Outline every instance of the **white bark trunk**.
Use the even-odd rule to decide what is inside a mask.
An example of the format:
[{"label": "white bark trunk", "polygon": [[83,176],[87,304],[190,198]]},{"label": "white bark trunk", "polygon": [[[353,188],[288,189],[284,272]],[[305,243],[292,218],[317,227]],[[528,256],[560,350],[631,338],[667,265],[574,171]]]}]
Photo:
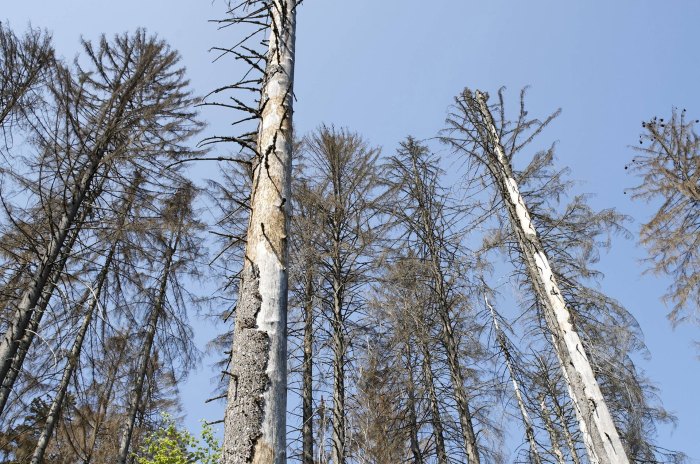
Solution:
[{"label": "white bark trunk", "polygon": [[273,0],[270,5],[272,21],[261,104],[262,112],[257,144],[258,156],[254,165],[250,223],[248,228],[245,260],[236,318],[224,434],[222,460],[223,464],[284,464],[286,460],[286,368],[287,268],[287,236],[290,199],[292,136],[292,110],[296,0]]},{"label": "white bark trunk", "polygon": [[555,455],[558,464],[566,464],[565,458],[560,446],[560,441],[559,436],[551,420],[551,416],[550,411],[546,403],[544,396],[540,397],[540,407],[545,427],[550,437],[551,450]]},{"label": "white bark trunk", "polygon": [[507,206],[513,227],[533,285],[544,311],[546,323],[554,341],[554,347],[559,358],[583,434],[590,462],[594,464],[627,464],[629,461],[590,364],[579,336],[571,324],[569,311],[560,291],[551,267],[512,172],[483,93],[476,91],[476,98],[486,125],[486,135],[495,153],[489,155],[489,168]]},{"label": "white bark trunk", "polygon": [[525,429],[526,434],[530,447],[531,453],[531,457],[535,464],[540,464],[541,462],[535,437],[533,425],[526,408],[525,404],[512,362],[512,357],[506,341],[506,336],[501,330],[495,310],[488,301],[487,297],[484,296],[485,303],[489,309],[492,316],[493,323],[497,339],[504,356],[507,368],[513,385],[514,391]]}]

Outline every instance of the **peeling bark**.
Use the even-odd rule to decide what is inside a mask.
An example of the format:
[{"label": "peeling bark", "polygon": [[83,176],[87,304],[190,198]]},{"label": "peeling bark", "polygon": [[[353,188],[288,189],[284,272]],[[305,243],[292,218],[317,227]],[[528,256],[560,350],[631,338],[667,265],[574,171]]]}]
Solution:
[{"label": "peeling bark", "polygon": [[261,119],[258,131],[257,154],[253,167],[250,220],[247,233],[245,259],[235,325],[222,454],[222,464],[284,464],[286,460],[286,347],[288,278],[287,269],[287,237],[290,200],[292,137],[292,111],[296,0],[272,0],[268,6],[271,20],[268,52],[261,98]]},{"label": "peeling bark", "polygon": [[477,90],[475,98],[484,123],[479,129],[492,152],[488,154],[488,167],[506,205],[514,232],[534,290],[543,309],[546,324],[551,334],[554,344],[579,422],[591,464],[627,464],[629,461],[579,336],[571,322],[571,316],[564,300],[545,252],[513,174],[487,103],[487,96]]}]

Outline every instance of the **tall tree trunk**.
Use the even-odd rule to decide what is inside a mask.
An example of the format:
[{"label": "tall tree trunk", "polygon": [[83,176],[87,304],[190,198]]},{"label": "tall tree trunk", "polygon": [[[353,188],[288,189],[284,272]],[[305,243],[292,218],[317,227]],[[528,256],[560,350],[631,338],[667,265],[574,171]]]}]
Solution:
[{"label": "tall tree trunk", "polygon": [[314,320],[313,309],[313,298],[314,294],[313,285],[313,272],[308,267],[305,278],[304,326],[303,347],[302,390],[302,464],[314,464],[313,433],[313,324]]},{"label": "tall tree trunk", "polygon": [[[27,289],[23,294],[12,321],[0,341],[0,414],[2,414],[27,352],[30,347],[42,317],[82,226],[82,221],[90,208],[83,206],[86,201],[90,202],[90,186],[100,164],[102,150],[99,150],[82,174],[73,191],[73,195],[54,232],[34,274],[27,284]],[[101,191],[102,182],[99,187],[93,192],[92,199]]]},{"label": "tall tree trunk", "polygon": [[102,267],[93,287],[87,289],[76,307],[80,308],[92,296],[91,303],[84,315],[82,324],[74,341],[55,396],[48,413],[46,422],[38,441],[30,464],[40,464],[43,460],[45,452],[62,409],[64,399],[68,389],[71,378],[79,361],[84,339],[89,329],[95,311],[99,304],[99,299],[115,255],[128,214],[134,201],[135,193],[141,179],[138,175],[132,186],[127,193],[124,204],[118,218],[117,224],[113,232],[116,234]]},{"label": "tall tree trunk", "polygon": [[134,386],[129,398],[127,414],[127,420],[121,437],[117,464],[126,464],[137,415],[140,409],[143,393],[143,388],[151,355],[152,346],[156,334],[158,321],[162,314],[165,302],[168,280],[176,246],[171,241],[166,252],[164,267],[156,299],[150,312],[142,349],[139,355]]},{"label": "tall tree trunk", "polygon": [[464,380],[459,361],[459,355],[452,322],[445,309],[441,309],[439,316],[442,323],[441,340],[447,352],[448,365],[461,425],[463,442],[469,464],[480,464],[480,459],[476,439],[476,435],[473,428],[472,419],[469,403],[464,386]]},{"label": "tall tree trunk", "polygon": [[229,384],[222,455],[222,464],[284,464],[286,460],[287,359],[287,237],[291,188],[292,106],[294,71],[294,50],[296,26],[296,0],[272,0],[270,6],[271,27],[261,102],[262,113],[258,135],[257,156],[253,172],[253,186],[242,282],[239,293],[231,361],[231,378]]},{"label": "tall tree trunk", "polygon": [[459,362],[459,350],[450,313],[452,307],[448,293],[443,267],[441,263],[441,249],[439,233],[436,229],[435,218],[435,212],[431,210],[432,199],[426,197],[427,187],[424,182],[417,161],[415,153],[411,153],[412,169],[414,185],[414,195],[421,218],[419,227],[423,230],[419,233],[427,249],[434,285],[434,291],[438,304],[437,311],[442,325],[441,340],[447,352],[448,365],[452,382],[459,415],[464,447],[469,464],[480,464],[480,460],[476,436],[473,426],[469,402],[465,389],[463,375]]},{"label": "tall tree trunk", "polygon": [[333,400],[333,434],[332,441],[333,445],[332,454],[332,460],[333,464],[345,464],[346,434],[345,395],[345,356],[346,344],[344,328],[342,288],[339,283],[334,282],[333,311],[333,348],[334,356],[333,365],[334,377]]},{"label": "tall tree trunk", "polygon": [[[91,303],[84,316],[82,323],[72,347],[55,396],[47,414],[46,422],[42,431],[39,437],[31,460],[31,464],[39,464],[43,462],[43,458],[51,438],[53,431],[61,413],[64,399],[68,389],[71,378],[80,357],[83,342],[91,323],[93,314],[98,302],[98,298],[105,278],[100,278]],[[82,306],[88,299],[90,295],[90,290],[87,290],[77,306]]]},{"label": "tall tree trunk", "polygon": [[488,167],[506,205],[510,218],[532,285],[545,314],[545,320],[554,342],[554,348],[559,358],[576,412],[591,464],[627,464],[629,461],[585,351],[583,343],[572,325],[570,314],[557,283],[552,269],[511,169],[484,94],[477,90],[476,99],[485,127],[479,128],[485,132],[483,136],[495,153],[490,154]]},{"label": "tall tree trunk", "polygon": [[435,438],[436,444],[437,464],[448,464],[448,458],[446,450],[443,425],[439,405],[438,396],[435,387],[435,381],[432,369],[432,357],[430,352],[430,348],[424,340],[420,341],[423,358],[422,363],[422,368],[425,385],[428,395],[430,405],[431,417],[431,422]]},{"label": "tall tree trunk", "polygon": [[405,367],[408,379],[406,384],[407,396],[407,418],[411,453],[412,455],[414,464],[423,464],[423,459],[418,437],[418,425],[416,407],[416,397],[415,390],[416,386],[413,371],[413,357],[409,340],[405,345],[405,354],[406,358]]},{"label": "tall tree trunk", "polygon": [[555,393],[550,391],[550,395],[554,407],[555,413],[561,426],[561,429],[564,434],[565,440],[572,460],[574,464],[580,464],[580,459],[578,455],[578,451],[576,446],[576,442],[569,428],[565,415],[564,409],[560,403]]},{"label": "tall tree trunk", "polygon": [[296,0],[271,0],[269,5],[271,22],[268,53],[261,99],[261,118],[258,135],[256,160],[254,164],[250,215],[243,272],[237,307],[222,452],[222,464],[284,464],[286,460],[286,348],[288,276],[287,271],[287,236],[291,189],[292,111],[296,15]]},{"label": "tall tree trunk", "polygon": [[527,411],[513,364],[513,360],[508,345],[506,337],[500,327],[495,310],[489,302],[486,296],[484,296],[485,303],[489,309],[491,314],[497,340],[502,353],[503,353],[507,368],[513,384],[514,391],[530,448],[530,453],[532,461],[537,464],[541,464],[541,459],[539,455],[537,444],[535,437],[533,424]]},{"label": "tall tree trunk", "polygon": [[[11,357],[9,361],[9,368],[0,384],[0,417],[8,401],[16,380],[22,368],[24,360],[32,344],[40,325],[41,321],[59,281],[73,247],[79,235],[83,221],[91,209],[87,207],[76,220],[77,226],[69,232],[68,242],[61,253],[55,266],[51,266],[51,272],[46,282],[46,286],[40,294],[35,306],[24,314],[29,318],[29,323],[24,329],[20,337],[15,344],[9,346],[9,352]],[[16,315],[20,315],[19,308]]]}]

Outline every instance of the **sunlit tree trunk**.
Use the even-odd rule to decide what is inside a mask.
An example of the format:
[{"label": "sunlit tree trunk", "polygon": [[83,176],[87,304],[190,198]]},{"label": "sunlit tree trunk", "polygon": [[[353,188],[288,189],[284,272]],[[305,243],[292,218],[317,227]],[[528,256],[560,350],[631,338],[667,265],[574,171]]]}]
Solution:
[{"label": "sunlit tree trunk", "polygon": [[522,393],[513,364],[513,359],[507,341],[506,336],[501,329],[498,321],[497,314],[485,295],[484,299],[486,304],[490,311],[498,343],[506,364],[513,386],[514,391],[530,448],[530,453],[532,461],[537,464],[541,464],[541,459],[539,455],[537,444],[535,437],[533,424],[527,411]]},{"label": "sunlit tree trunk", "polygon": [[287,269],[287,238],[290,197],[292,138],[292,109],[296,6],[296,0],[274,0],[269,3],[271,21],[268,53],[261,99],[261,118],[258,135],[256,159],[253,168],[250,220],[247,235],[244,267],[237,305],[222,453],[222,464],[282,464],[286,462],[286,346],[288,274]]},{"label": "sunlit tree trunk", "polygon": [[485,127],[479,127],[493,152],[488,155],[488,166],[506,206],[531,282],[544,311],[546,324],[552,336],[554,344],[575,409],[590,461],[594,464],[627,464],[629,461],[596,379],[580,338],[572,325],[570,315],[543,247],[517,184],[486,101],[487,96],[477,90],[476,99]]},{"label": "sunlit tree trunk", "polygon": [[541,412],[545,428],[550,437],[551,451],[555,455],[558,464],[566,464],[565,458],[560,446],[560,437],[551,419],[551,413],[546,403],[544,396],[540,397],[540,404]]}]

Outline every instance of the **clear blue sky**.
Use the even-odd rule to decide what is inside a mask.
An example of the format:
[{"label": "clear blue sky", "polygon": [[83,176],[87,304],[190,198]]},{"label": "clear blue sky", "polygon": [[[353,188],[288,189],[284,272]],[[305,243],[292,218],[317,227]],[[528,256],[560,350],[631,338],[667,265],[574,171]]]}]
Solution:
[{"label": "clear blue sky", "polygon": [[[593,203],[599,208],[613,206],[634,217],[633,232],[650,213],[648,206],[632,204],[622,191],[634,183],[622,168],[633,155],[628,146],[636,142],[642,118],[669,115],[672,105],[687,109],[692,118],[700,118],[700,26],[700,2],[695,0],[531,1],[417,0],[306,0],[299,12],[298,27],[295,123],[300,134],[323,122],[350,127],[390,153],[408,133],[420,138],[431,137],[441,128],[453,96],[466,86],[494,91],[504,84],[515,99],[520,88],[530,84],[529,103],[531,114],[542,115],[561,106],[564,114],[542,135],[542,143],[558,139],[559,162],[572,168],[572,178],[579,180],[578,191],[598,194]],[[222,14],[224,1],[168,0],[33,0],[3,1],[0,17],[21,30],[27,22],[53,30],[58,51],[69,59],[77,52],[79,35],[94,39],[102,32],[110,34],[142,26],[162,36],[182,53],[192,81],[200,94],[228,82],[237,74],[228,60],[212,65],[208,47],[226,44],[230,36],[206,21]],[[700,327],[671,328],[665,317],[667,311],[659,301],[667,282],[640,274],[642,252],[630,241],[618,239],[599,267],[607,274],[602,288],[625,304],[640,321],[652,358],[639,363],[659,387],[664,405],[679,416],[677,429],[661,429],[659,443],[665,447],[683,451],[700,462],[700,404],[697,392],[700,381],[700,364],[691,340],[700,338]],[[182,390],[190,428],[201,418],[217,418],[222,412],[201,404],[209,389],[210,372],[205,366]],[[220,111],[205,111],[213,132],[222,133],[233,116]],[[212,335],[203,324],[196,337],[203,343]],[[206,175],[207,166],[200,166],[195,175]]]}]

